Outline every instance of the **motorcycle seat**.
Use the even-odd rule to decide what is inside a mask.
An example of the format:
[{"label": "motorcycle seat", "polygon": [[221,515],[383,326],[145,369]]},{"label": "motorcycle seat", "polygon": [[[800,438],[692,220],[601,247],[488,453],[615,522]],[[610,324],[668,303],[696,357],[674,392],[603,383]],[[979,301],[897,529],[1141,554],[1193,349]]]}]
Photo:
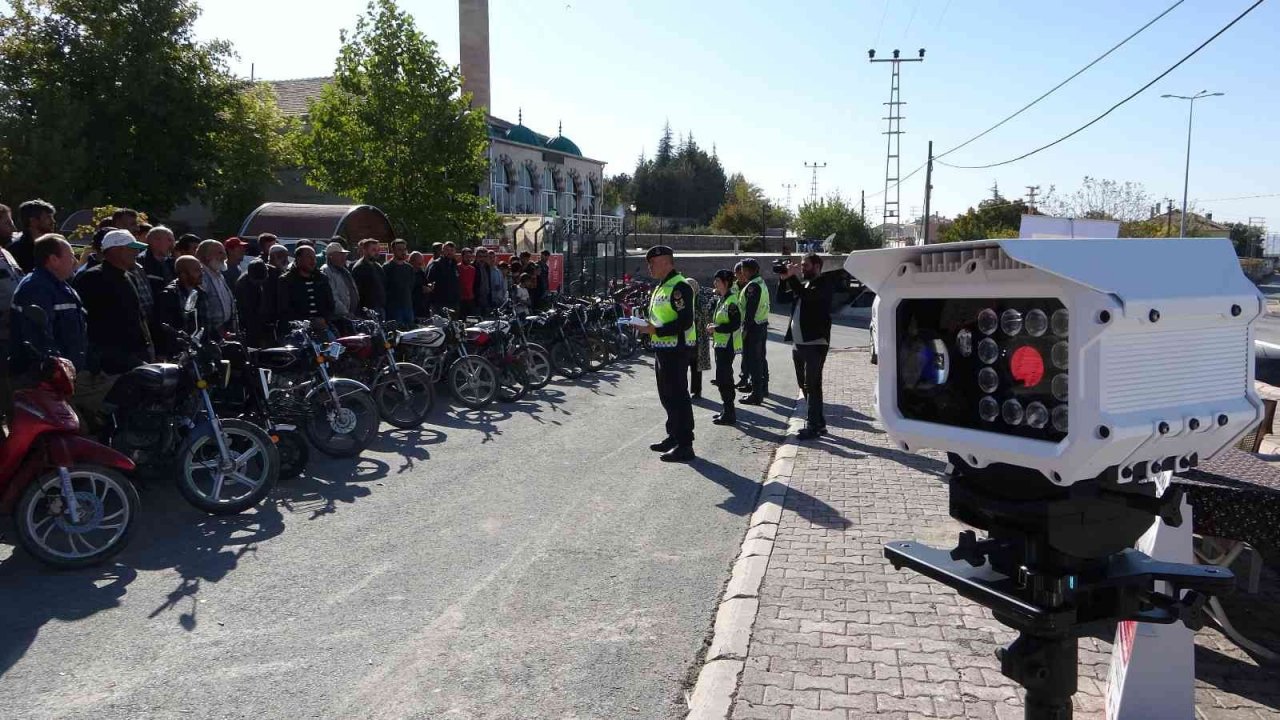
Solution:
[{"label": "motorcycle seat", "polygon": [[275,348],[266,348],[255,350],[251,354],[254,364],[266,369],[277,370],[288,368],[296,362],[298,351],[293,347],[277,347]]}]

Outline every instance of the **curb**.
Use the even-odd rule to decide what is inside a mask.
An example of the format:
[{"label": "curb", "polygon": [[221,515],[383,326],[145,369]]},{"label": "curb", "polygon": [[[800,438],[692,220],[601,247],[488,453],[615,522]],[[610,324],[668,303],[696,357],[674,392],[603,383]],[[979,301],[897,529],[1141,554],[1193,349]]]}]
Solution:
[{"label": "curb", "polygon": [[795,442],[796,433],[803,427],[807,402],[799,396],[790,418],[783,442],[775,451],[731,575],[716,612],[711,644],[688,701],[689,711],[685,720],[723,720],[729,716],[745,661],[759,604],[759,593],[772,552],[785,498],[788,492],[798,448]]}]

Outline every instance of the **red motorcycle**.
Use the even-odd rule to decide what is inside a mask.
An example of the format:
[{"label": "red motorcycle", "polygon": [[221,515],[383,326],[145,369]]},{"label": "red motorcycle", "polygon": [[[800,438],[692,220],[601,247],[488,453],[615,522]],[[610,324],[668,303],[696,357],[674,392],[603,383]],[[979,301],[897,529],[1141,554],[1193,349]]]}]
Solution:
[{"label": "red motorcycle", "polygon": [[[70,361],[55,356],[38,358],[35,386],[15,391],[9,437],[0,444],[0,513],[12,514],[20,545],[39,560],[58,568],[77,568],[97,563],[116,555],[128,542],[136,526],[139,503],[136,489],[121,473],[134,471],[134,463],[127,457],[79,434],[80,420],[68,402],[74,391],[76,372]],[[38,308],[23,308],[26,315],[38,314],[38,326],[43,326],[43,312]]]}]

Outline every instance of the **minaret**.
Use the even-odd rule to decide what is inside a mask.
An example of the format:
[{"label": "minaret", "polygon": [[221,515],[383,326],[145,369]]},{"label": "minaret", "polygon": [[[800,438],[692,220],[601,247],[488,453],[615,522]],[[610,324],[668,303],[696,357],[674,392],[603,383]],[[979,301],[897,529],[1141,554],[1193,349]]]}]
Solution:
[{"label": "minaret", "polygon": [[463,77],[462,90],[473,95],[472,107],[487,112],[491,111],[488,5],[487,0],[459,0],[460,60],[460,69]]}]

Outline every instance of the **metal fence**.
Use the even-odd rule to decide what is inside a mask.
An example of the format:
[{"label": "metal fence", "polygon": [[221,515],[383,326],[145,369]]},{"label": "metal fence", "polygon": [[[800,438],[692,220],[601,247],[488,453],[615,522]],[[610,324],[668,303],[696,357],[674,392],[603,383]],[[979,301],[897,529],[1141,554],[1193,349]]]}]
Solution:
[{"label": "metal fence", "polygon": [[564,292],[575,295],[592,295],[607,289],[611,281],[620,280],[627,271],[626,260],[625,234],[619,226],[589,226],[579,223],[559,222],[547,229],[544,239],[544,246],[553,253],[564,254]]}]

